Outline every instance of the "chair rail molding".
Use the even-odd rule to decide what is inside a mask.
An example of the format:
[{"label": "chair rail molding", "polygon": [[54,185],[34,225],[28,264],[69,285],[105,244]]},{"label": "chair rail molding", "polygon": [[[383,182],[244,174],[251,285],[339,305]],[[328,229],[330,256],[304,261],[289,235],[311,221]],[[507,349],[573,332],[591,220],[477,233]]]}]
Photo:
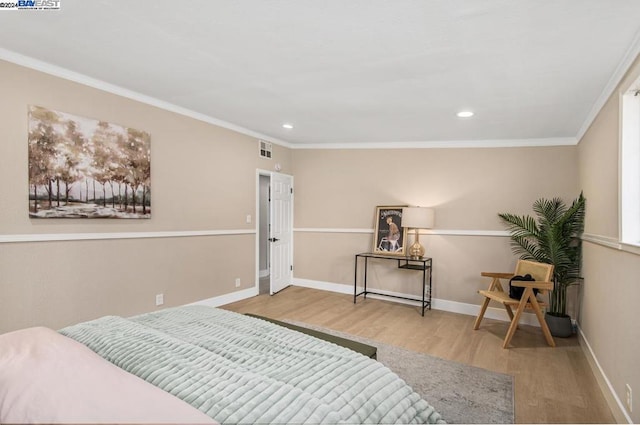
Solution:
[{"label": "chair rail molding", "polygon": [[96,240],[123,239],[169,238],[186,237],[211,236],[239,235],[252,234],[256,233],[255,229],[232,229],[228,230],[208,230],[186,231],[174,231],[140,232],[84,233],[72,233],[64,234],[60,233],[34,234],[26,234],[0,235],[0,243],[42,242],[59,241]]},{"label": "chair rail molding", "polygon": [[588,233],[583,233],[581,239],[585,242],[593,243],[594,244],[613,249],[626,252],[633,254],[640,255],[640,245],[629,244],[622,242],[616,238],[612,237]]},{"label": "chair rail molding", "polygon": [[[432,229],[428,230],[421,230],[419,235],[433,235],[456,236],[479,236],[502,237],[509,237],[509,232],[501,230],[476,230],[472,229],[468,230],[448,229]],[[307,227],[303,228],[293,228],[294,232],[305,233],[350,233],[373,234],[375,229],[365,228],[334,228]]]}]

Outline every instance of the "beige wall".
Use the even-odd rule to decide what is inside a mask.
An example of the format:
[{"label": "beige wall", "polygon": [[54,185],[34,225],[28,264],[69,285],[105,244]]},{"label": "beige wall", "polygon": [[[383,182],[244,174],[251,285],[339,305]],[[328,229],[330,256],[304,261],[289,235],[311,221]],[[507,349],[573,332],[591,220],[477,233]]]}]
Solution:
[{"label": "beige wall", "polygon": [[[584,284],[582,288],[581,314],[579,320],[582,331],[619,399],[625,401],[625,384],[630,384],[636,395],[640,388],[640,369],[637,362],[640,357],[640,311],[636,305],[640,297],[640,256],[587,242],[584,245]],[[587,200],[587,209],[585,233],[618,240],[618,187],[619,99],[621,91],[640,75],[640,60],[636,60],[619,86],[603,108],[579,144],[579,158],[580,184],[584,189]],[[636,400],[634,412],[629,415],[635,423],[640,423],[640,409]]]},{"label": "beige wall", "polygon": [[77,322],[106,315],[118,315],[127,316],[156,309],[155,294],[164,293],[165,306],[180,305],[235,291],[234,278],[240,278],[245,289],[255,283],[253,259],[237,254],[251,249],[254,242],[253,235],[232,236],[88,241],[0,244],[0,268],[3,277],[0,283],[1,332],[36,325],[45,325],[56,329]]},{"label": "beige wall", "polygon": [[[259,159],[255,138],[85,86],[5,62],[0,61],[0,115],[2,119],[0,129],[0,235],[225,230],[231,229],[254,230],[256,224],[245,224],[246,214],[256,215],[256,169],[272,169],[278,161],[286,174],[291,172],[291,152],[287,149],[274,145],[274,160]],[[165,306],[179,305],[237,291],[233,282],[238,276],[242,282],[241,290],[255,285],[255,235],[250,235],[88,241],[0,243],[0,332],[26,326],[41,324],[57,327],[106,314],[135,314],[155,309],[155,293],[165,293]],[[152,163],[152,219],[146,220],[29,219],[28,215],[27,132],[27,105],[35,105],[148,131],[151,135]]]},{"label": "beige wall", "polygon": [[[305,231],[297,231],[295,237],[295,278],[352,285],[354,254],[372,250],[372,234],[306,231],[310,229],[373,229],[375,205],[410,205],[433,206],[436,210],[436,230],[464,230],[468,232],[505,229],[497,217],[498,212],[531,213],[531,205],[537,198],[559,196],[569,201],[579,194],[577,179],[577,147],[446,149],[396,150],[295,150],[293,166],[296,182],[295,227]],[[515,262],[507,237],[476,236],[425,235],[420,238],[429,255],[434,259],[433,297],[444,300],[475,304],[480,301],[475,291],[486,284],[478,277],[482,270],[508,271],[513,269]],[[419,284],[412,272],[395,270],[389,263],[379,263],[370,277],[371,286],[402,293],[419,293]]]},{"label": "beige wall", "polygon": [[295,210],[296,227],[372,228],[374,224],[374,209],[376,205],[391,205],[406,204],[436,207],[436,229],[504,230],[497,216],[498,212],[526,213],[531,211],[531,205],[536,198],[558,196],[569,199],[577,197],[577,160],[575,147],[536,147],[530,148],[430,149],[366,150],[294,150],[294,172],[297,186]]}]

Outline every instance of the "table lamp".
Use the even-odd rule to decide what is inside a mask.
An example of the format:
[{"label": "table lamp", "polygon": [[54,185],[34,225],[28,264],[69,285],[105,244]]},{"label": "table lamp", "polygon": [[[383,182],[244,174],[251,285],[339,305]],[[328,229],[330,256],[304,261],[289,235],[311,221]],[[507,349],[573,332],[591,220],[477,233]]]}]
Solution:
[{"label": "table lamp", "polygon": [[425,250],[419,241],[419,233],[420,229],[431,229],[434,225],[434,209],[422,207],[404,207],[402,213],[401,226],[408,229],[415,229],[415,240],[409,249],[408,254],[413,259],[419,259],[424,256]]}]

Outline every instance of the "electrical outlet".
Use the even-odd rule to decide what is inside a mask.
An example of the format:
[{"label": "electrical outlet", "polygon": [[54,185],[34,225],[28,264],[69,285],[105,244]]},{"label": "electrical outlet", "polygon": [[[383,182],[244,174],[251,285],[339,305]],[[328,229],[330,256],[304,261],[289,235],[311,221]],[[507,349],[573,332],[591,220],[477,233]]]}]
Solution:
[{"label": "electrical outlet", "polygon": [[252,222],[252,217],[249,213],[249,215],[246,215],[246,224],[251,224]]},{"label": "electrical outlet", "polygon": [[240,278],[236,278],[235,281],[235,287],[240,287],[241,285],[241,280]]},{"label": "electrical outlet", "polygon": [[160,306],[164,304],[164,295],[161,293],[156,295],[156,306]]},{"label": "electrical outlet", "polygon": [[630,414],[632,411],[632,390],[629,384],[626,384],[625,389],[626,387],[626,404]]}]

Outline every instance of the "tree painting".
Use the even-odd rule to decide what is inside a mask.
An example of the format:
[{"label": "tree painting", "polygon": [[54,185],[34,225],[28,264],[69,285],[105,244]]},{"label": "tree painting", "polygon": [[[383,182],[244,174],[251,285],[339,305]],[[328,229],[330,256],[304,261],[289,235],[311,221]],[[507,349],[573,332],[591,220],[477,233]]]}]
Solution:
[{"label": "tree painting", "polygon": [[151,218],[151,192],[150,135],[146,132],[109,123],[85,118],[36,106],[30,106],[28,146],[29,166],[29,216],[35,218]]}]

